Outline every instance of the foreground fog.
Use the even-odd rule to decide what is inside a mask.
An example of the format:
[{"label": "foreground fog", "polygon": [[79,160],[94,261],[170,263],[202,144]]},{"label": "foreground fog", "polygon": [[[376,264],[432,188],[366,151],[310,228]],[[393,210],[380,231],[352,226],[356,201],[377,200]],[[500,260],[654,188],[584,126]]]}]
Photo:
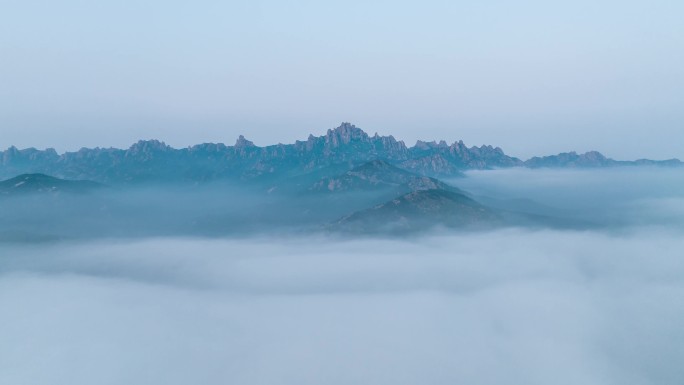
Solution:
[{"label": "foreground fog", "polygon": [[681,384],[684,377],[684,238],[680,231],[648,228],[619,233],[508,230],[486,233],[435,236],[407,241],[385,240],[334,240],[329,238],[212,240],[174,238],[28,246],[0,245],[0,309],[0,384],[390,384]]},{"label": "foreground fog", "polygon": [[[492,207],[578,220],[584,230],[557,231],[536,226],[468,233],[452,231],[405,239],[344,238],[321,235],[266,236],[266,228],[240,232],[226,225],[224,213],[207,222],[209,239],[177,227],[178,218],[190,219],[215,212],[231,212],[242,226],[273,222],[273,216],[251,223],[235,213],[268,207],[289,221],[300,207],[295,204],[282,205],[259,198],[244,200],[239,192],[222,191],[120,194],[126,225],[146,230],[134,238],[108,230],[121,228],[113,213],[100,228],[107,230],[60,242],[0,242],[0,384],[172,384],[391,384],[684,384],[684,172],[679,169],[628,168],[607,170],[502,170],[471,173],[451,182]],[[73,225],[80,212],[39,211],[34,197],[25,207],[6,203],[0,217],[9,230],[23,223],[44,223],[43,218],[69,218],[48,229],[72,226],[78,233],[97,224]],[[155,233],[192,235],[155,237]],[[167,212],[171,198],[178,204]]]}]

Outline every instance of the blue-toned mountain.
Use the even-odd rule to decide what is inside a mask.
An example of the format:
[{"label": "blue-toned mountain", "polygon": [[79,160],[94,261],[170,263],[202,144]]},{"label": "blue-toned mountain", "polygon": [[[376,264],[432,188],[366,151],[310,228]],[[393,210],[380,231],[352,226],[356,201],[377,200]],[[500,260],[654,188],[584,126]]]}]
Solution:
[{"label": "blue-toned mountain", "polygon": [[[605,159],[602,155],[592,156],[582,155],[577,161],[572,153],[523,161],[507,155],[499,148],[485,145],[468,147],[461,141],[455,143],[418,141],[412,148],[390,136],[370,135],[350,123],[343,123],[338,127],[329,130],[322,136],[310,136],[304,141],[259,147],[241,135],[233,146],[217,143],[205,143],[186,148],[176,149],[156,140],[139,141],[127,149],[105,148],[83,148],[75,152],[57,153],[54,149],[40,150],[32,148],[20,150],[13,146],[0,153],[0,179],[28,173],[42,173],[68,179],[85,179],[111,184],[163,181],[168,182],[197,182],[226,179],[262,181],[291,177],[327,170],[349,170],[363,163],[379,159],[398,167],[421,175],[437,177],[460,175],[463,170],[522,166],[535,167],[607,166],[631,164],[662,164],[654,161],[621,162]],[[666,165],[680,164],[679,160],[669,160]]]}]

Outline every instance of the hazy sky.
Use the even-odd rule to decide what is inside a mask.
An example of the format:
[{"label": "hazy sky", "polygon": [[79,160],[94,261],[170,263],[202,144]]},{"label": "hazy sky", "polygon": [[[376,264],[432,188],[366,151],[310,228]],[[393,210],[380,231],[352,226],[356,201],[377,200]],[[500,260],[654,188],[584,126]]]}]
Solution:
[{"label": "hazy sky", "polygon": [[207,1],[0,0],[0,147],[55,147],[61,151],[87,146],[126,147],[138,139],[157,138],[177,147],[208,141],[233,142],[240,133],[262,145],[305,139],[310,132],[318,135],[346,120],[372,133],[391,134],[411,145],[417,139],[464,140],[468,145],[493,144],[518,157],[572,150],[599,150],[614,158],[684,158],[684,1],[577,0],[564,2],[532,1]]}]

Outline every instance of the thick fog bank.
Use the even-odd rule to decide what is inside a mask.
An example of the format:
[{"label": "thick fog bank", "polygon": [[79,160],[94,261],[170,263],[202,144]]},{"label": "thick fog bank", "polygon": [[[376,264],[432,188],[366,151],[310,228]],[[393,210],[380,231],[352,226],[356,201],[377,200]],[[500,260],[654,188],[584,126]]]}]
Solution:
[{"label": "thick fog bank", "polygon": [[506,230],[497,232],[432,237],[409,241],[358,240],[336,241],[327,238],[220,240],[154,239],[132,242],[99,242],[16,247],[0,244],[0,384],[298,384],[681,384],[684,377],[684,238],[680,232],[650,230],[633,230],[617,236],[603,233]]},{"label": "thick fog bank", "polygon": [[617,167],[600,169],[532,169],[519,168],[466,172],[467,177],[450,181],[472,194],[483,203],[506,209],[525,211],[562,218],[569,217],[608,227],[641,227],[647,225],[684,227],[684,168],[632,167]]},{"label": "thick fog bank", "polygon": [[348,190],[334,191],[310,189],[321,178],[309,176],[259,184],[241,183],[212,183],[192,185],[151,184],[112,187],[81,193],[62,192],[0,195],[0,243],[25,243],[112,238],[178,237],[182,236],[237,237],[271,234],[352,233],[358,236],[367,233],[397,234],[402,229],[412,233],[429,233],[439,226],[485,229],[502,226],[535,228],[623,230],[634,227],[655,226],[684,229],[684,168],[624,167],[620,168],[585,170],[530,170],[522,168],[469,172],[466,177],[447,181],[484,206],[484,211],[479,205],[452,193],[453,188],[434,181],[442,189],[438,194],[425,193],[407,198],[402,187],[353,186]]}]

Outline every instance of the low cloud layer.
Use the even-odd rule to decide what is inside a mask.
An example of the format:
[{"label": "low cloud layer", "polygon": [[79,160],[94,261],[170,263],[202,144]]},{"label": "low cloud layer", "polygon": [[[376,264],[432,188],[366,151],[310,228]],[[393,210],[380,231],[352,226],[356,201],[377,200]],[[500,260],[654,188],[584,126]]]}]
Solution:
[{"label": "low cloud layer", "polygon": [[188,239],[156,239],[33,246],[0,246],[0,306],[3,310],[0,332],[0,383],[15,384],[190,384],[457,384],[680,384],[684,376],[684,262],[681,257],[684,241],[680,231],[631,230],[617,235],[594,232],[511,231],[437,236],[408,241],[372,240],[342,241],[327,238],[216,240]]},{"label": "low cloud layer", "polygon": [[486,197],[501,201],[512,200],[521,200],[528,202],[526,206],[535,205],[537,212],[553,216],[570,217],[588,221],[606,227],[616,228],[649,226],[684,227],[684,168],[630,167],[599,169],[541,169],[535,170],[520,168],[482,171],[469,171],[466,178],[456,179],[451,182],[478,197]]}]

